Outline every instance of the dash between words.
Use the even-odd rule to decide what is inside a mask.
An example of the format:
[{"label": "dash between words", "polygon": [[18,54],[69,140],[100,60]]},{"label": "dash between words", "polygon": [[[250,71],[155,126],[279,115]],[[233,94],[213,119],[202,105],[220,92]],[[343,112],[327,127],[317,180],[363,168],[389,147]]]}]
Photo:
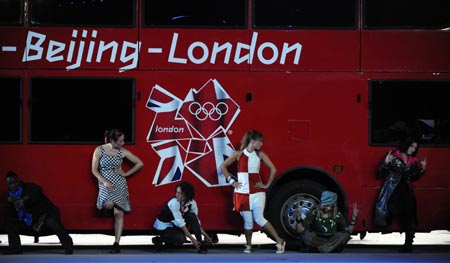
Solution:
[{"label": "dash between words", "polygon": [[[22,62],[31,61],[35,61],[44,59],[51,63],[59,61],[66,61],[69,65],[66,66],[67,71],[81,67],[82,63],[91,63],[94,58],[96,63],[101,63],[104,58],[109,54],[109,63],[115,63],[117,56],[124,65],[118,69],[121,72],[136,68],[141,47],[141,41],[134,42],[124,41],[120,43],[113,41],[107,43],[103,40],[97,40],[97,30],[82,30],[80,37],[78,30],[72,30],[72,40],[68,43],[47,39],[46,35],[38,32],[28,31]],[[208,63],[212,65],[216,64],[218,54],[224,54],[222,63],[227,64],[231,62],[237,64],[245,63],[252,64],[255,59],[266,65],[270,65],[276,63],[283,65],[288,58],[292,58],[292,63],[296,65],[299,63],[302,47],[300,43],[291,44],[284,42],[281,51],[273,42],[266,42],[258,43],[258,33],[254,31],[249,44],[240,42],[235,43],[227,42],[223,43],[215,42],[210,46],[200,41],[196,41],[190,44],[185,53],[177,50],[177,45],[180,35],[174,31],[172,38],[170,49],[167,59],[168,63],[186,64],[189,62],[196,64],[201,64]],[[266,49],[272,51],[267,53],[265,58],[263,54]]]}]

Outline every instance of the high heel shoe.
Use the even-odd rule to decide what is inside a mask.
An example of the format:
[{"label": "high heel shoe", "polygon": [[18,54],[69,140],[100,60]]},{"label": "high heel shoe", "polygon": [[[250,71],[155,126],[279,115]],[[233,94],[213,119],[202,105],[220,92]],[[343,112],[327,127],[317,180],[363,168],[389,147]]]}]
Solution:
[{"label": "high heel shoe", "polygon": [[115,242],[111,248],[110,253],[115,254],[120,253],[120,247],[118,242]]},{"label": "high heel shoe", "polygon": [[244,248],[243,253],[247,253],[248,254],[253,253],[253,250],[251,245],[245,245],[245,250]]},{"label": "high heel shoe", "polygon": [[277,249],[276,252],[278,254],[284,253],[285,251],[285,247],[286,243],[284,240],[280,243],[282,244],[276,244]]}]

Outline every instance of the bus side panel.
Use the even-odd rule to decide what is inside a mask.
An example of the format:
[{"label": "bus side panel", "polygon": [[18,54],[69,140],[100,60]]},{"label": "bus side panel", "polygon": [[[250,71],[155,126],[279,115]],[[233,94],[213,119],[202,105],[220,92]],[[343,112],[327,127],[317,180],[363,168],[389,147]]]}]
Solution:
[{"label": "bus side panel", "polygon": [[411,30],[403,31],[396,31],[366,30],[362,32],[362,40],[361,67],[363,71],[414,72],[450,72],[450,31],[419,30],[415,31]]}]

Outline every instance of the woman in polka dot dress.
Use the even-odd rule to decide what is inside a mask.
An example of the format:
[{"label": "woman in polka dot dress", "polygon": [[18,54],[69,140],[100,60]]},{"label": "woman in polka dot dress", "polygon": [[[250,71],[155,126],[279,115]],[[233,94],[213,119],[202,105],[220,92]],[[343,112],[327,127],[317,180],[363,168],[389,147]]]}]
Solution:
[{"label": "woman in polka dot dress", "polygon": [[[124,143],[124,133],[118,129],[105,132],[105,144],[97,147],[93,153],[91,173],[97,178],[99,190],[97,204],[97,209],[113,209],[115,222],[114,226],[115,234],[115,241],[111,249],[111,253],[120,253],[120,249],[119,244],[123,229],[124,221],[124,212],[131,211],[129,199],[128,188],[126,178],[139,170],[143,166],[143,162],[139,158],[123,147]],[[126,172],[122,168],[122,161],[125,157],[135,165]]]}]

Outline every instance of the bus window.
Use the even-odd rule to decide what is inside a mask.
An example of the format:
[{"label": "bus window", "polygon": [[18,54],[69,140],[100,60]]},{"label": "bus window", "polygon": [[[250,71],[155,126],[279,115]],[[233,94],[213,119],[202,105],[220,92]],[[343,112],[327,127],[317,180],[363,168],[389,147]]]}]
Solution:
[{"label": "bus window", "polygon": [[364,27],[368,29],[445,29],[450,27],[450,1],[446,0],[431,0],[427,1],[417,0],[398,0],[394,1],[388,0],[364,0]]},{"label": "bus window", "polygon": [[21,134],[22,126],[21,128],[22,120],[22,94],[21,89],[22,84],[20,78],[12,77],[1,77],[0,80],[1,101],[0,104],[0,115],[2,122],[2,129],[0,129],[0,143],[20,143],[22,138]]},{"label": "bus window", "polygon": [[198,0],[194,1],[178,0],[143,0],[143,27],[179,27],[232,28],[242,28],[246,26],[247,0]]},{"label": "bus window", "polygon": [[129,0],[125,1],[121,0],[94,0],[90,1],[76,0],[30,0],[30,12],[31,14],[30,25],[35,26],[89,26],[112,27],[134,27],[135,22],[135,0]]},{"label": "bus window", "polygon": [[418,139],[421,144],[429,146],[446,146],[450,145],[450,105],[446,96],[442,95],[447,93],[450,88],[450,81],[401,81],[391,80],[387,81],[370,81],[370,104],[371,108],[369,120],[370,130],[370,145],[391,146],[397,145],[399,140],[406,135],[410,135]]},{"label": "bus window", "polygon": [[30,109],[30,143],[98,143],[102,141],[105,130],[113,128],[121,128],[127,135],[127,143],[134,142],[134,80],[122,78],[107,79],[99,78],[47,78],[37,77],[31,79],[30,96],[31,100]]},{"label": "bus window", "polygon": [[324,0],[320,1],[280,0],[276,1],[270,0],[253,0],[253,14],[254,19],[253,24],[254,28],[281,28],[326,29],[331,29],[335,28],[340,29],[349,29],[356,28],[356,21],[357,0]]},{"label": "bus window", "polygon": [[18,25],[22,24],[22,12],[21,12],[23,4],[23,0],[1,0],[0,3],[0,25]]}]

